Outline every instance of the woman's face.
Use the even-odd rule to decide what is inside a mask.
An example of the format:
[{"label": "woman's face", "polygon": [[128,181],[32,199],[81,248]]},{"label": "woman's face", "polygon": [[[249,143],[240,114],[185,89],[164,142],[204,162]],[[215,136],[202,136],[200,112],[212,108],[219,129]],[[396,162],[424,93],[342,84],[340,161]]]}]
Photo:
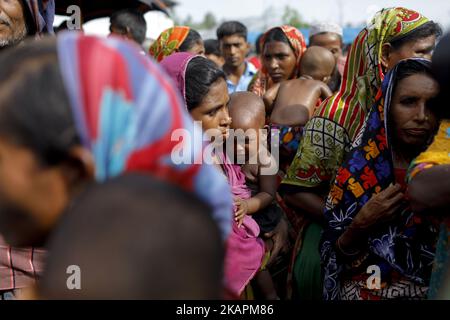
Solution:
[{"label": "woman's face", "polygon": [[415,74],[403,79],[398,82],[397,87],[392,99],[390,115],[393,126],[392,134],[397,143],[405,147],[418,148],[422,148],[427,144],[434,133],[438,125],[438,119],[434,112],[430,109],[429,104],[430,99],[436,97],[439,91],[439,87],[437,82],[429,76],[425,74]]},{"label": "woman's face", "polygon": [[265,44],[263,54],[263,64],[267,71],[270,77],[274,83],[278,83],[292,78],[295,76],[296,68],[296,57],[291,47],[287,44],[283,42],[277,41],[272,41]]},{"label": "woman's face", "polygon": [[226,83],[224,79],[220,78],[210,87],[209,91],[200,104],[190,111],[191,117],[196,121],[200,121],[202,126],[203,131],[212,130],[209,132],[211,136],[222,136],[223,141],[228,137],[230,124],[231,124],[231,118],[229,117],[228,108],[229,97]]}]

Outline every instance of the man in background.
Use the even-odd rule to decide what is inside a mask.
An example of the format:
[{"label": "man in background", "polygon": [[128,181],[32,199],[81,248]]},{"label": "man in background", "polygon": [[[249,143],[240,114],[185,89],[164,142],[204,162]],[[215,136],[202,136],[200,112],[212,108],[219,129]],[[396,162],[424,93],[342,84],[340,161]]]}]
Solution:
[{"label": "man in background", "polygon": [[[38,37],[45,33],[53,33],[53,20],[55,12],[54,0],[11,0],[9,1],[0,1],[0,50],[18,45],[28,37]],[[43,262],[45,255],[43,250],[35,248],[14,248],[6,244],[0,234],[0,300],[13,299],[21,289],[28,287],[34,282],[36,277],[42,272]]]},{"label": "man in background", "polygon": [[112,14],[110,18],[110,30],[111,34],[117,35],[128,39],[136,43],[142,47],[146,37],[147,26],[146,22],[142,13],[137,10],[133,9],[123,9],[125,10],[118,11]]},{"label": "man in background", "polygon": [[327,49],[334,55],[336,63],[336,67],[334,72],[332,78],[328,84],[331,90],[334,92],[338,91],[340,86],[342,76],[345,64],[345,59],[343,56],[343,29],[338,25],[334,23],[324,22],[313,25],[310,30],[309,41],[309,46],[318,46],[323,47]]},{"label": "man in background", "polygon": [[247,40],[247,28],[241,23],[237,21],[229,21],[223,23],[217,30],[217,37],[219,41],[222,54],[225,60],[225,63],[223,69],[227,77],[227,83],[229,94],[240,91],[247,91],[249,85],[257,70],[252,64],[246,61],[246,58],[249,52],[250,46]]}]

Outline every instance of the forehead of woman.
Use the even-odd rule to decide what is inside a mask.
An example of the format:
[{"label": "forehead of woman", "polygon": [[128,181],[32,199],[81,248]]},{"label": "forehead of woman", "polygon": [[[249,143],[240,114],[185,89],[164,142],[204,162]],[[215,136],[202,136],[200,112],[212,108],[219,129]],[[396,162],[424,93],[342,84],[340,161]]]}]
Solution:
[{"label": "forehead of woman", "polygon": [[197,107],[203,107],[208,109],[212,109],[218,107],[226,105],[229,101],[229,96],[227,86],[225,81],[223,78],[219,78],[209,86],[207,91],[202,97],[199,92],[199,97],[201,98],[200,103]]},{"label": "forehead of woman", "polygon": [[269,44],[276,43],[281,46],[281,45],[285,45],[293,51],[294,51],[293,47],[288,38],[281,27],[277,27],[268,31],[263,37],[263,50],[266,50],[265,49]]},{"label": "forehead of woman", "polygon": [[228,101],[228,94],[227,85],[225,81],[226,77],[223,71],[212,61],[202,56],[196,56],[188,62],[185,73],[185,93],[186,105],[189,111],[200,106],[201,105],[216,106],[225,105]]},{"label": "forehead of woman", "polygon": [[296,55],[295,54],[290,45],[286,43],[281,41],[273,40],[274,41],[267,42],[264,47],[263,50],[263,54],[266,55],[270,55],[287,54],[285,55],[292,54]]},{"label": "forehead of woman", "polygon": [[431,63],[429,60],[416,58],[412,58],[408,59],[402,60],[395,66],[395,68],[387,74],[383,86],[384,93],[389,93],[389,88],[388,83],[393,89],[394,93],[405,92],[410,92],[417,91],[418,93],[422,93],[426,86],[433,86],[437,84],[432,75],[431,67]]},{"label": "forehead of woman", "polygon": [[411,74],[399,80],[397,84],[395,95],[401,99],[403,97],[413,97],[422,98],[428,100],[436,96],[439,90],[438,82],[429,74],[422,72],[418,72],[420,73]]}]

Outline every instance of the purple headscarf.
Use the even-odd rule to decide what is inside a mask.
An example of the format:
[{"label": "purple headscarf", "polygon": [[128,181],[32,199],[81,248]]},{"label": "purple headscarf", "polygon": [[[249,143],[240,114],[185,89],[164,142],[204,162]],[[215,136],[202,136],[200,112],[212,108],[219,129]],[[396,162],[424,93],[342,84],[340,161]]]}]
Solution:
[{"label": "purple headscarf", "polygon": [[186,90],[185,79],[187,67],[190,61],[194,58],[198,56],[187,52],[178,52],[180,53],[175,53],[169,56],[162,60],[160,64],[176,85],[184,100],[187,109],[186,98]]}]

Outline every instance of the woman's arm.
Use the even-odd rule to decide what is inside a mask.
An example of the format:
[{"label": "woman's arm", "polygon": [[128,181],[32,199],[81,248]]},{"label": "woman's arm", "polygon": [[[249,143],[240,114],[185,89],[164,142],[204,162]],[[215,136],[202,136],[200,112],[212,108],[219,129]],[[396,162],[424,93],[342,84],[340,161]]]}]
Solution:
[{"label": "woman's arm", "polygon": [[450,207],[450,165],[437,165],[433,167],[419,172],[410,182],[408,186],[408,195],[411,205],[413,211],[417,213],[431,211],[434,213],[447,213],[447,210],[438,210]]}]

